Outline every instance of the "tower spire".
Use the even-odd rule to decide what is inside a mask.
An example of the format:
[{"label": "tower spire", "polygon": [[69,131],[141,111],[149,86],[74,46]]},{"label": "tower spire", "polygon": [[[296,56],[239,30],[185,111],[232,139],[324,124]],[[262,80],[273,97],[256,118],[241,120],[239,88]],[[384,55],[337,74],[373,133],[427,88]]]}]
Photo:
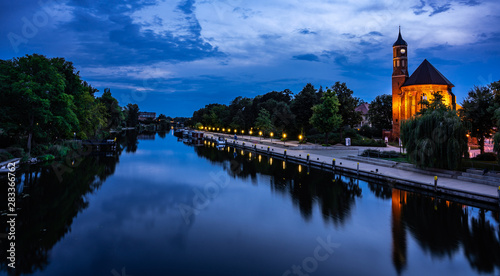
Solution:
[{"label": "tower spire", "polygon": [[394,46],[403,45],[407,46],[408,45],[404,39],[402,37],[401,32],[401,28],[399,25],[399,32],[397,41],[392,45]]}]

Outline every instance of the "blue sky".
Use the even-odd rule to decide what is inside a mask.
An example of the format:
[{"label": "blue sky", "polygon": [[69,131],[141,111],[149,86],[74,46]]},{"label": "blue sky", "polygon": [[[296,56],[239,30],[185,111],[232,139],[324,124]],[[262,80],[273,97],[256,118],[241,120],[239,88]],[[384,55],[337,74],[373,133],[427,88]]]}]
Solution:
[{"label": "blue sky", "polygon": [[352,1],[218,0],[190,0],[174,1],[136,0],[124,1],[30,0],[10,1],[2,0],[0,4],[0,59],[8,59],[34,53],[44,54],[49,57],[63,57],[73,62],[83,78],[101,91],[108,87],[121,104],[137,103],[143,111],[153,111],[171,116],[191,116],[193,111],[214,102],[227,104],[237,96],[255,97],[270,91],[289,89],[296,94],[309,82],[319,88],[333,85],[336,81],[346,82],[358,97],[370,102],[376,95],[391,93],[392,45],[397,38],[398,26],[401,25],[403,37],[408,43],[410,73],[426,58],[456,86],[453,91],[459,104],[474,85],[483,85],[500,80],[500,4],[497,0],[483,1],[365,0]]}]

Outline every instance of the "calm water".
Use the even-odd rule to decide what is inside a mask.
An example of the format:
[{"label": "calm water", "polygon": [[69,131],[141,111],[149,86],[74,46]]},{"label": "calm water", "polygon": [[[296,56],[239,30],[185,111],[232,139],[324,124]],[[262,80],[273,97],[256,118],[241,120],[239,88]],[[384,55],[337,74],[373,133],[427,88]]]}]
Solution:
[{"label": "calm water", "polygon": [[[221,151],[211,147],[196,147],[185,145],[170,134],[149,136],[129,134],[121,139],[121,154],[113,157],[93,156],[68,160],[68,164],[75,163],[58,178],[52,166],[39,166],[18,174],[18,222],[16,234],[17,266],[15,273],[8,273],[6,257],[6,239],[2,237],[1,274],[54,275],[108,275],[112,276],[163,275],[448,275],[500,274],[500,234],[498,213],[407,192],[314,170],[304,167],[230,148]],[[2,191],[2,210],[6,205],[6,191]]]}]

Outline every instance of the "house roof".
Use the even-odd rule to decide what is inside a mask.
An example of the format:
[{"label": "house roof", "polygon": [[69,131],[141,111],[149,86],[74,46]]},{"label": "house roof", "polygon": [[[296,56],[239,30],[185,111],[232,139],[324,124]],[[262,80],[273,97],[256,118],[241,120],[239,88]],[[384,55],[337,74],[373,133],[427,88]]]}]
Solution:
[{"label": "house roof", "polygon": [[395,46],[405,45],[403,46],[408,46],[407,42],[402,38],[401,34],[401,30],[399,28],[399,33],[397,41],[393,44],[393,48]]},{"label": "house roof", "polygon": [[433,84],[448,85],[454,88],[454,85],[445,77],[429,62],[425,59],[413,73],[405,82],[402,86],[418,85],[425,84]]},{"label": "house roof", "polygon": [[369,104],[368,103],[364,103],[355,108],[356,113],[357,112],[359,112],[363,115],[364,115],[368,114],[369,106]]}]

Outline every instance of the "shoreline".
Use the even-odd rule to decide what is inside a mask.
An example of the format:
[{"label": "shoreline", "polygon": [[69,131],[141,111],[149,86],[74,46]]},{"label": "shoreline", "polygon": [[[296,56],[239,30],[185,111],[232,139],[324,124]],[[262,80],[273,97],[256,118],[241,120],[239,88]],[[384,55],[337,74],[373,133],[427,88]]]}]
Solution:
[{"label": "shoreline", "polygon": [[[437,172],[427,171],[430,174],[424,174],[419,172],[387,167],[380,164],[373,164],[359,160],[354,161],[342,156],[336,155],[335,150],[330,147],[322,150],[324,154],[310,153],[308,149],[297,149],[292,146],[286,147],[281,147],[274,145],[270,145],[252,140],[248,141],[229,139],[227,135],[222,135],[218,133],[205,132],[205,139],[210,140],[210,136],[227,138],[227,146],[231,146],[253,151],[262,154],[271,156],[274,158],[308,166],[314,168],[356,177],[368,180],[387,183],[392,187],[405,189],[411,188],[427,195],[448,200],[463,201],[472,201],[464,204],[468,205],[473,204],[480,205],[487,209],[498,210],[500,207],[500,201],[498,187],[470,182],[454,178],[448,177]],[[434,186],[434,176],[439,174],[437,187]],[[346,149],[344,145],[343,150],[358,151],[356,147]],[[315,152],[321,151],[319,150],[312,150]]]}]

